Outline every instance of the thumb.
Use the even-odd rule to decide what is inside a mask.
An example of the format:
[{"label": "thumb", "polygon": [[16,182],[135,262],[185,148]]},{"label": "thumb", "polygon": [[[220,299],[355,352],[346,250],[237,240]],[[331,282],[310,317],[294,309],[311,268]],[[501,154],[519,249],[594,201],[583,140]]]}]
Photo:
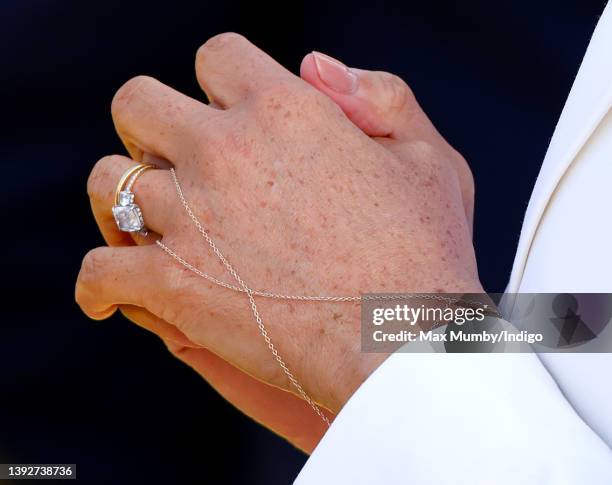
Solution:
[{"label": "thumb", "polygon": [[316,51],[304,57],[301,66],[301,77],[307,82],[330,97],[345,113],[349,119],[368,135],[374,137],[388,137],[400,140],[431,135],[433,127],[419,106],[408,85],[397,76],[389,73],[349,68],[335,59]]}]

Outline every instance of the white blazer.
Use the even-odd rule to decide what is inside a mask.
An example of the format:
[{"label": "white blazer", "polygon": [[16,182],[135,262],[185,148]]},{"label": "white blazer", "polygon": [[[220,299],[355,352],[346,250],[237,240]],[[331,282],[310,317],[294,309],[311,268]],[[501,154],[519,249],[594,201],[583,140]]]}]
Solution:
[{"label": "white blazer", "polygon": [[[612,484],[612,353],[592,354],[448,354],[394,354],[374,372],[349,400],[296,479],[297,484],[492,484],[497,485]],[[527,210],[509,285],[508,292],[612,292],[612,7],[610,3],[599,21],[547,152]],[[608,335],[609,352],[612,348],[612,335]],[[510,302],[505,309],[511,316],[512,308]]]}]

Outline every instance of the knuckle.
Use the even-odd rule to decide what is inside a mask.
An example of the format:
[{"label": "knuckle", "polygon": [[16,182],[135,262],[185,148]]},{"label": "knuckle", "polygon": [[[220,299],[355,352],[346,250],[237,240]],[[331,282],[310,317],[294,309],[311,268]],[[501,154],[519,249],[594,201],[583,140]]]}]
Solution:
[{"label": "knuckle", "polygon": [[385,97],[385,104],[391,111],[400,111],[414,102],[415,98],[409,86],[398,76],[384,71],[381,75],[381,80]]},{"label": "knuckle", "polygon": [[247,43],[249,41],[243,36],[233,32],[224,32],[216,35],[208,39],[204,44],[200,46],[196,54],[196,61],[198,64],[203,63],[208,59],[209,54],[229,47],[243,43]]},{"label": "knuckle", "polygon": [[238,127],[235,120],[231,120],[232,125],[227,126],[226,119],[230,117],[224,112],[213,117],[207,116],[203,116],[195,120],[191,128],[193,134],[192,138],[193,156],[198,157],[204,154],[212,155],[218,152],[222,147],[222,141],[224,137],[228,132],[237,131]]},{"label": "knuckle", "polygon": [[180,266],[170,258],[164,258],[155,262],[163,281],[163,289],[166,294],[169,295],[171,300],[178,301],[186,295],[188,295],[193,285],[193,280],[192,275],[187,269]]},{"label": "knuckle", "polygon": [[162,289],[164,299],[157,298],[147,303],[154,313],[164,320],[173,324],[186,335],[202,334],[205,330],[204,322],[209,321],[213,318],[223,318],[233,313],[235,305],[235,297],[232,292],[220,291],[215,288],[212,283],[203,284],[199,277],[169,258],[157,261],[160,282],[158,286]]},{"label": "knuckle", "polygon": [[449,187],[449,184],[453,184],[457,183],[464,196],[472,197],[475,190],[473,175],[466,160],[457,152],[453,149],[448,147],[437,147],[426,141],[420,140],[409,142],[406,146],[407,153],[412,161],[415,168],[415,172],[419,175],[423,185],[427,187]]},{"label": "knuckle", "polygon": [[424,177],[436,176],[443,172],[452,170],[450,164],[446,158],[442,156],[438,149],[428,142],[421,140],[414,140],[405,145],[406,152],[409,156],[409,159],[413,161],[417,170]]},{"label": "knuckle", "polygon": [[405,143],[403,147],[409,156],[409,159],[419,161],[417,162],[429,161],[430,159],[435,162],[437,150],[432,146],[432,144],[424,140],[416,139]]},{"label": "knuckle", "polygon": [[105,194],[111,190],[109,182],[112,177],[114,168],[118,165],[120,158],[118,155],[110,155],[102,158],[95,164],[87,180],[87,192],[90,198],[98,197],[99,198],[104,197]]},{"label": "knuckle", "polygon": [[130,79],[121,86],[116,92],[111,104],[111,111],[113,118],[116,118],[127,109],[143,90],[145,85],[155,83],[154,79],[148,76],[141,75]]},{"label": "knuckle", "polygon": [[453,173],[452,165],[449,163],[448,159],[441,157],[439,153],[429,144],[427,147],[423,146],[419,148],[419,153],[422,154],[423,166],[423,171],[426,176],[435,177],[448,173],[448,174]]},{"label": "knuckle", "polygon": [[294,116],[293,121],[310,121],[314,118],[319,120],[321,115],[328,114],[341,113],[340,109],[329,97],[304,83],[288,81],[271,85],[260,90],[253,97],[254,109],[260,121],[266,124],[278,124],[280,120],[284,127],[294,126],[287,123],[284,117],[288,114]]}]

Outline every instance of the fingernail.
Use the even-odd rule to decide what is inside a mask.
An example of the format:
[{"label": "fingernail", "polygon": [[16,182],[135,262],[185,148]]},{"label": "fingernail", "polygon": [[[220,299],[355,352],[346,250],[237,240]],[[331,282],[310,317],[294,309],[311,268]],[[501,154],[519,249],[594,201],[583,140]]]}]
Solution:
[{"label": "fingernail", "polygon": [[323,83],[336,92],[344,94],[352,94],[357,88],[358,80],[356,74],[346,66],[340,62],[328,56],[318,52],[313,52],[314,59],[318,74]]}]

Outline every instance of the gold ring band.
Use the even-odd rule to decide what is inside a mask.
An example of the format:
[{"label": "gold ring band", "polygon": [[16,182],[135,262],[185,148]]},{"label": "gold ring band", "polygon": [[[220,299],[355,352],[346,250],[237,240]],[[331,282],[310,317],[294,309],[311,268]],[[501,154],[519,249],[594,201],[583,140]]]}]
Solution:
[{"label": "gold ring band", "polygon": [[151,164],[147,164],[141,163],[127,169],[121,177],[117,185],[115,193],[115,205],[119,205],[119,193],[123,190],[125,185],[135,173],[140,172],[141,173],[150,168],[155,168],[155,166]]}]

